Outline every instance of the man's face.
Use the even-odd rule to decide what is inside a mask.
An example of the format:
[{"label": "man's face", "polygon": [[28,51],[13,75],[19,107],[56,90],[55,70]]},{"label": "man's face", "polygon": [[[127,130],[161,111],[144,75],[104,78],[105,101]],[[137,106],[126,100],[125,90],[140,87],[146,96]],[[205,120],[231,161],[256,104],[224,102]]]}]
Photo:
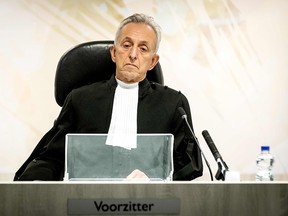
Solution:
[{"label": "man's face", "polygon": [[118,39],[116,46],[113,45],[110,50],[112,60],[116,63],[116,78],[126,83],[133,83],[142,81],[146,76],[147,71],[152,69],[157,63],[160,57],[155,53],[156,41],[156,35],[153,29],[148,25],[141,23],[129,23],[123,27]]}]

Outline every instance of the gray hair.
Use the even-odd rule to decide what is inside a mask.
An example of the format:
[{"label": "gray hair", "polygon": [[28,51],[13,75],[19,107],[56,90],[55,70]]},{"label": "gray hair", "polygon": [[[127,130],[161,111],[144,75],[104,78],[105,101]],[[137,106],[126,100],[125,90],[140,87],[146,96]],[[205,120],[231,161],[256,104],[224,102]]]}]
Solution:
[{"label": "gray hair", "polygon": [[120,24],[117,30],[114,42],[116,46],[116,44],[119,38],[122,28],[126,25],[130,23],[143,23],[149,25],[154,31],[156,35],[156,40],[157,38],[155,52],[157,52],[158,51],[161,39],[161,27],[154,21],[153,17],[144,14],[140,14],[136,13],[124,19]]}]

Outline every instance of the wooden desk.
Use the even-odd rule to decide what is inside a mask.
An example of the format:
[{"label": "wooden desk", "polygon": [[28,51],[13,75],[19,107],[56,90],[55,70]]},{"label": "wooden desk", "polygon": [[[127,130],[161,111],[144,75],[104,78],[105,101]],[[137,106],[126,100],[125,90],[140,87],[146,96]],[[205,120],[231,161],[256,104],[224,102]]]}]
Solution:
[{"label": "wooden desk", "polygon": [[132,183],[114,182],[110,183],[104,182],[72,182],[67,183],[61,182],[39,182],[9,183],[4,182],[0,184],[0,215],[7,216],[27,215],[32,216],[43,216],[47,215],[52,216],[60,216],[67,215],[67,199],[74,199],[125,198],[146,198],[150,199],[157,198],[163,199],[168,198],[180,198],[180,216],[186,216],[201,215],[208,216],[228,215],[263,216],[288,216],[288,182],[261,183],[249,182],[232,183],[222,182],[200,182],[144,183]]}]

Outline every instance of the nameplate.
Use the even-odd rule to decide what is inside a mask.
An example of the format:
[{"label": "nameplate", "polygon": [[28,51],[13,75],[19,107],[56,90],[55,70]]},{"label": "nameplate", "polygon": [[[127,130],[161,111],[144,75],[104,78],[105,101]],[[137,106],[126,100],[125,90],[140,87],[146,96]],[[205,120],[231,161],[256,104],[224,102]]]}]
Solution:
[{"label": "nameplate", "polygon": [[164,199],[147,199],[149,198],[141,199],[118,199],[112,198],[114,199],[68,199],[67,214],[70,215],[101,215],[110,214],[120,215],[118,214],[125,215],[131,215],[135,214],[140,215],[162,214],[179,215],[180,213],[180,199],[176,198]]}]

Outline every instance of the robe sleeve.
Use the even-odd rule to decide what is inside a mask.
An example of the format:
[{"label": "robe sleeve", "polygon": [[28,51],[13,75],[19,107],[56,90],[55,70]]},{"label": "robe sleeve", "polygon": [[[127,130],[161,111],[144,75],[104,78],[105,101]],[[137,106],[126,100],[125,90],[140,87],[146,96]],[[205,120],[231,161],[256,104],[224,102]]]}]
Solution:
[{"label": "robe sleeve", "polygon": [[29,157],[19,169],[16,173],[14,177],[14,181],[22,181],[45,180],[55,181],[63,180],[64,170],[65,148],[65,136],[68,131],[73,131],[73,124],[72,126],[73,118],[73,113],[71,103],[71,97],[72,96],[68,95],[59,115],[53,126],[43,137],[36,146]]},{"label": "robe sleeve", "polygon": [[192,180],[203,175],[203,166],[202,161],[201,152],[195,140],[185,122],[181,117],[181,115],[178,110],[179,107],[181,107],[186,111],[187,119],[193,131],[192,117],[189,104],[187,99],[183,94],[179,103],[176,108],[173,121],[174,129],[174,169],[173,180]]}]

